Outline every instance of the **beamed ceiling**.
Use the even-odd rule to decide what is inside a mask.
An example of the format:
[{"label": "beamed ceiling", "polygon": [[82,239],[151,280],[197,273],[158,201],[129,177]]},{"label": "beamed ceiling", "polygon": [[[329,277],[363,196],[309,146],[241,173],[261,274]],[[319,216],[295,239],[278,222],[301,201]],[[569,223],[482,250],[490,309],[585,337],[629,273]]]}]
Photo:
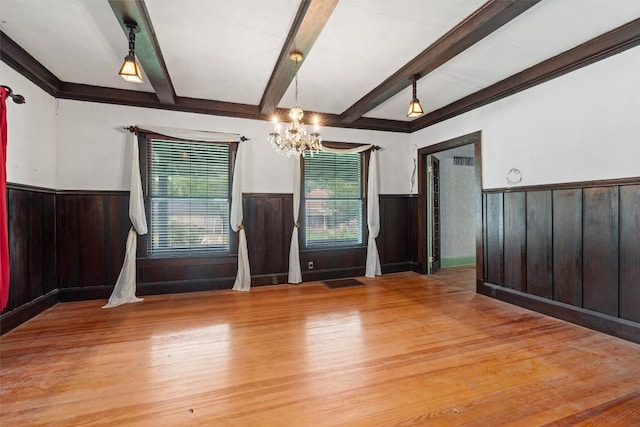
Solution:
[{"label": "beamed ceiling", "polygon": [[[0,0],[0,50],[2,60],[55,97],[267,120],[277,113],[283,120],[287,109],[294,106],[295,64],[287,58],[293,49],[306,55],[299,66],[299,106],[308,113],[319,112],[322,125],[408,132],[413,132],[566,73],[640,44],[640,0],[234,0]],[[136,38],[136,53],[144,72],[144,84],[127,83],[116,74],[129,47],[125,19],[134,19],[141,29]],[[421,118],[407,119],[406,112],[411,96],[411,78],[418,74],[418,96],[426,113]]]}]

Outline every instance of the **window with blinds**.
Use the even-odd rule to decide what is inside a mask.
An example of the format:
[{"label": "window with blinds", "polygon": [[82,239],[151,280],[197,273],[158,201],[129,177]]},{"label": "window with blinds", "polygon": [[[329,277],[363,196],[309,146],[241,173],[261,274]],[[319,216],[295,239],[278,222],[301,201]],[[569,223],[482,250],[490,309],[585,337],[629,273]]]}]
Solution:
[{"label": "window with blinds", "polygon": [[225,144],[186,142],[172,140],[152,139],[148,141],[148,186],[150,217],[150,235],[148,241],[149,253],[155,255],[178,255],[199,252],[229,252],[230,168],[230,146]]},{"label": "window with blinds", "polygon": [[315,155],[304,158],[304,189],[303,193],[304,203],[304,234],[306,247],[348,246],[359,245],[363,243],[363,230],[365,205],[362,163],[362,154],[358,153],[349,154],[321,152]]}]

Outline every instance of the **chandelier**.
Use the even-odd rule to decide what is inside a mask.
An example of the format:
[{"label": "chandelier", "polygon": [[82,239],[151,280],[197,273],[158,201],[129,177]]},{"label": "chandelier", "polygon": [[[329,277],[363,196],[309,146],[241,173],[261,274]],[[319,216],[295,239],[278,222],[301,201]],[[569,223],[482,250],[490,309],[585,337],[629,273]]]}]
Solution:
[{"label": "chandelier", "polygon": [[280,134],[280,125],[276,116],[273,118],[274,126],[274,131],[269,134],[268,140],[277,152],[284,156],[289,157],[302,155],[304,157],[307,150],[312,156],[317,153],[322,147],[322,139],[319,132],[318,116],[314,117],[313,123],[313,132],[307,134],[306,126],[301,122],[305,112],[298,105],[298,64],[303,58],[303,53],[294,50],[290,55],[290,59],[296,63],[295,84],[295,107],[289,111],[290,124],[286,124],[284,134]]}]

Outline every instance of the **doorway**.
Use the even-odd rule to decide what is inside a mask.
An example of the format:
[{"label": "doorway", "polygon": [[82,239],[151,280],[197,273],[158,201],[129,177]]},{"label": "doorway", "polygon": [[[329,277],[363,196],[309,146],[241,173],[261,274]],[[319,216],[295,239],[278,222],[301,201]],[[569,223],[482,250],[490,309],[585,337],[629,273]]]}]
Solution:
[{"label": "doorway", "polygon": [[[472,190],[466,197],[472,198],[472,214],[474,218],[475,229],[466,231],[475,234],[475,268],[476,286],[483,281],[484,272],[483,263],[482,213],[481,150],[481,131],[473,133],[436,144],[418,150],[418,271],[423,274],[434,274],[443,264],[441,237],[442,215],[442,198],[440,193],[442,186],[442,166],[438,160],[447,157],[456,157],[463,158],[462,162],[469,162],[471,155],[466,153],[473,153]],[[452,153],[463,154],[459,156],[452,156]]]}]

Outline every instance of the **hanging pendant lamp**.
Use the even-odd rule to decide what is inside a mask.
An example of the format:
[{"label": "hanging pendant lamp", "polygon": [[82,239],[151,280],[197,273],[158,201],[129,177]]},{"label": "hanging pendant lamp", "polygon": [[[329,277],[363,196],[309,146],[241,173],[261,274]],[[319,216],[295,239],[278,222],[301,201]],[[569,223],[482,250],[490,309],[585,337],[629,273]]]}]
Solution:
[{"label": "hanging pendant lamp", "polygon": [[126,82],[142,83],[143,81],[141,69],[135,58],[135,33],[139,31],[137,23],[133,22],[126,22],[125,24],[129,29],[129,52],[124,61],[120,69],[119,74]]},{"label": "hanging pendant lamp", "polygon": [[424,112],[422,107],[417,97],[417,79],[420,77],[417,74],[413,76],[413,93],[411,102],[407,113],[407,117],[417,117],[421,116]]}]

